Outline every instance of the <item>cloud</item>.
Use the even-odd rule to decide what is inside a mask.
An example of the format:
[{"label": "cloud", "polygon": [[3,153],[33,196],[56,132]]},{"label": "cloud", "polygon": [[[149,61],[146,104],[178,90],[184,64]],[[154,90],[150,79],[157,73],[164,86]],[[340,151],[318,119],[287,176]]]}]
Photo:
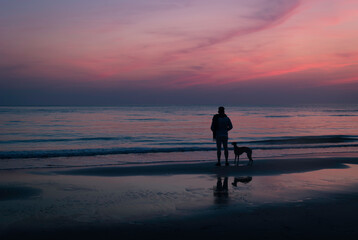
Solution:
[{"label": "cloud", "polygon": [[[210,47],[214,45],[226,42],[238,37],[257,32],[273,27],[281,23],[291,15],[294,10],[298,8],[300,4],[300,0],[270,0],[272,1],[263,0],[259,1],[254,1],[255,3],[250,10],[250,12],[241,12],[234,13],[228,8],[217,12],[212,18],[213,19],[217,18],[218,20],[228,15],[227,19],[232,19],[227,26],[223,25],[219,28],[215,26],[211,28],[205,27],[206,31],[191,31],[183,29],[176,27],[174,31],[169,27],[162,29],[164,30],[159,29],[149,32],[160,37],[165,36],[176,37],[193,43],[191,46],[169,52],[168,55],[191,54],[196,51],[201,49]],[[237,1],[232,8],[239,10],[245,1]],[[199,18],[197,23],[193,20],[192,25],[199,24],[201,23]],[[225,5],[225,1],[220,2]],[[226,9],[228,12],[224,13]]]},{"label": "cloud", "polygon": [[0,66],[0,76],[2,75],[13,74],[19,72],[17,71],[21,71],[29,67],[28,65],[22,64],[15,64],[11,65],[6,65]]},{"label": "cloud", "polygon": [[334,54],[338,57],[347,59],[351,59],[358,60],[358,52],[343,52],[339,53]]}]

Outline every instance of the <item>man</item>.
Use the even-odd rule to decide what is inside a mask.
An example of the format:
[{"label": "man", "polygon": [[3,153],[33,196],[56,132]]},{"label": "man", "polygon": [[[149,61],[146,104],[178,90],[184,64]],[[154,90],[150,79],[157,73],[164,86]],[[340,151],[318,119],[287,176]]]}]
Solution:
[{"label": "man", "polygon": [[227,116],[225,113],[225,108],[221,106],[221,107],[218,108],[218,114],[215,114],[212,120],[211,129],[213,133],[213,138],[216,139],[217,151],[217,158],[218,162],[217,162],[216,166],[221,166],[221,145],[223,145],[226,163],[225,165],[227,166],[229,165],[228,160],[228,149],[227,145],[228,141],[228,131],[230,131],[233,127],[231,121]]}]

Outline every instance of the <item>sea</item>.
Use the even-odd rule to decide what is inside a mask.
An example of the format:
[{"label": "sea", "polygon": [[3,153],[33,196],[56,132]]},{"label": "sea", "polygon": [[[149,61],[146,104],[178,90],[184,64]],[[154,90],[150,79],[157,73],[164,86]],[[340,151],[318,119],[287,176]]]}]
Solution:
[{"label": "sea", "polygon": [[[44,168],[56,168],[123,165],[128,166],[135,165],[212,162],[216,161],[216,146],[210,128],[213,115],[217,112],[217,106],[130,106],[108,107],[62,107],[58,106],[20,107],[0,107],[0,170]],[[226,106],[226,112],[233,124],[233,128],[229,133],[229,142],[237,142],[239,146],[245,146],[253,148],[253,159],[291,158],[298,155],[318,155],[341,153],[358,153],[358,104],[353,105],[306,105],[284,106]],[[235,158],[230,144],[229,159]]]}]

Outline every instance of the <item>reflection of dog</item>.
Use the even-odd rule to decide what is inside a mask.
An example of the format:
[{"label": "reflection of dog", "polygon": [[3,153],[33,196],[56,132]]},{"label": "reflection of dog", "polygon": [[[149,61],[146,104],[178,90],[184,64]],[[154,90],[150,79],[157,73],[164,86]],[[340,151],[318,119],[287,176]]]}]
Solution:
[{"label": "reflection of dog", "polygon": [[237,183],[240,182],[245,184],[249,183],[252,179],[252,177],[250,176],[246,176],[248,177],[236,177],[234,178],[234,182],[231,184],[236,187],[237,187]]},{"label": "reflection of dog", "polygon": [[249,165],[251,166],[253,164],[252,155],[252,150],[250,148],[246,147],[238,147],[236,142],[233,142],[232,145],[234,146],[234,150],[235,156],[234,165],[238,166],[239,162],[239,157],[242,153],[246,153],[249,160],[250,160],[248,164]]}]

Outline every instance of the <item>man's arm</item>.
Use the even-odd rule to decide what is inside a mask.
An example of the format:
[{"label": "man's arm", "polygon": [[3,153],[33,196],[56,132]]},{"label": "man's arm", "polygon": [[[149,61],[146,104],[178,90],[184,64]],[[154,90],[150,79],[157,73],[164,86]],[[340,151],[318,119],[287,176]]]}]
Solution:
[{"label": "man's arm", "polygon": [[214,121],[214,117],[213,117],[211,125],[211,131],[215,131],[215,127],[214,124],[215,126]]},{"label": "man's arm", "polygon": [[233,127],[232,123],[230,119],[231,118],[228,118],[229,122],[228,120],[228,131],[230,131]]}]

